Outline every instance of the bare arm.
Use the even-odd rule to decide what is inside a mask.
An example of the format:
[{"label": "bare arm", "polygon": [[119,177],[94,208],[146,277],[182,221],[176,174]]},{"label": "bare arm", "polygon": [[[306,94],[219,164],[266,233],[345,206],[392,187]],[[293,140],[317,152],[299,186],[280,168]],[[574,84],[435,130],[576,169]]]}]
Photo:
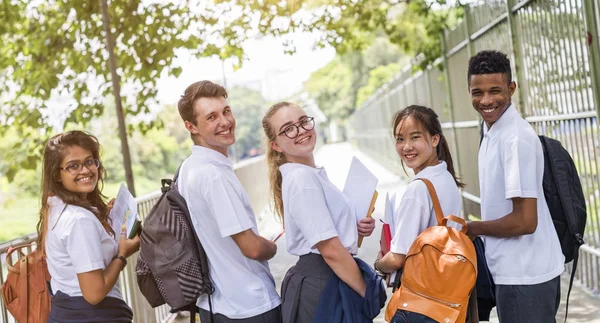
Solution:
[{"label": "bare arm", "polygon": [[334,237],[320,242],[315,245],[323,257],[325,261],[337,276],[362,297],[364,297],[366,292],[366,284],[358,266],[352,256],[344,247],[338,237]]},{"label": "bare arm", "polygon": [[504,238],[515,237],[535,233],[538,221],[537,216],[537,199],[533,198],[513,198],[513,211],[502,218],[490,221],[473,221],[468,224],[468,233],[471,237],[480,235]]},{"label": "bare arm", "polygon": [[392,253],[394,252],[389,252],[382,257],[376,262],[377,264],[375,269],[380,271],[384,273],[391,273],[400,269],[404,266],[406,255],[402,254]]},{"label": "bare arm", "polygon": [[276,253],[277,249],[277,245],[275,243],[268,240],[260,236],[255,234],[250,228],[246,230],[238,233],[231,236],[234,241],[240,249],[243,255],[248,258],[255,260],[268,260],[274,257]]},{"label": "bare arm", "polygon": [[[102,301],[114,286],[118,278],[120,272],[125,266],[121,260],[117,259],[113,259],[109,265],[104,270],[99,269],[88,272],[77,274],[79,284],[84,298],[89,304],[96,305]],[[138,250],[140,242],[139,235],[132,239],[127,239],[122,233],[119,243],[118,255],[128,258],[133,253]]]}]

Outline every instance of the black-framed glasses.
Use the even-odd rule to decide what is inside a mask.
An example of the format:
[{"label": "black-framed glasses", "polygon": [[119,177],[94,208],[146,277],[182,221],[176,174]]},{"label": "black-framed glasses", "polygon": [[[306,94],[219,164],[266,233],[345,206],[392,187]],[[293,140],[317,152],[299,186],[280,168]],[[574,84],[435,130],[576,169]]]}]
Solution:
[{"label": "black-framed glasses", "polygon": [[82,170],[84,166],[89,170],[93,170],[97,169],[100,165],[100,161],[97,159],[88,159],[83,162],[84,163],[74,161],[69,163],[64,167],[60,168],[60,169],[68,172],[72,175],[76,175],[77,174]]},{"label": "black-framed glasses", "polygon": [[278,135],[282,135],[283,134],[290,139],[295,139],[299,134],[299,128],[301,127],[307,131],[313,130],[315,125],[314,121],[314,117],[307,117],[294,124],[291,124],[285,127]]}]

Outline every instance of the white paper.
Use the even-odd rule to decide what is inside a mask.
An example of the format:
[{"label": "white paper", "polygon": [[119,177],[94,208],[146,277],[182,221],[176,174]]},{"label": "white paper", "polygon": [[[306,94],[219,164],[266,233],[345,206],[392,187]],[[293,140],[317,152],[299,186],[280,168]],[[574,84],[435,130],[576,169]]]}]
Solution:
[{"label": "white paper", "polygon": [[119,235],[121,231],[124,224],[126,228],[126,234],[128,237],[138,216],[136,200],[126,187],[122,182],[119,191],[115,199],[114,205],[109,215],[112,220],[112,227],[116,234]]},{"label": "white paper", "polygon": [[353,157],[343,191],[343,193],[348,196],[355,206],[357,221],[359,221],[367,215],[378,181],[378,178],[366,168],[364,164],[355,157]]},{"label": "white paper", "polygon": [[393,223],[393,207],[392,207],[389,195],[389,193],[386,193],[385,205],[384,214],[384,223],[390,225],[390,230]]},{"label": "white paper", "polygon": [[394,193],[390,198],[390,202],[389,207],[390,209],[391,219],[389,223],[392,235],[392,237],[395,232],[396,226],[395,222],[396,218],[395,212],[396,208],[396,193]]}]

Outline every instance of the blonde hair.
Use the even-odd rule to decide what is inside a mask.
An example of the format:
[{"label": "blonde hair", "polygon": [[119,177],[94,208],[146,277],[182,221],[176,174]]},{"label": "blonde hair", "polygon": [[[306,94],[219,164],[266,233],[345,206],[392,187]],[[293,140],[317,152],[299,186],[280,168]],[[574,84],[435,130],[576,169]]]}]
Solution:
[{"label": "blonde hair", "polygon": [[278,216],[281,220],[283,222],[284,211],[282,197],[282,176],[279,170],[279,167],[287,162],[287,160],[283,153],[277,151],[271,147],[271,142],[275,141],[277,135],[275,130],[270,123],[270,118],[278,111],[282,108],[290,106],[300,107],[298,105],[283,101],[275,104],[271,106],[263,118],[262,121],[263,128],[266,136],[266,157],[269,170],[269,176],[271,192],[274,201],[275,211]]}]

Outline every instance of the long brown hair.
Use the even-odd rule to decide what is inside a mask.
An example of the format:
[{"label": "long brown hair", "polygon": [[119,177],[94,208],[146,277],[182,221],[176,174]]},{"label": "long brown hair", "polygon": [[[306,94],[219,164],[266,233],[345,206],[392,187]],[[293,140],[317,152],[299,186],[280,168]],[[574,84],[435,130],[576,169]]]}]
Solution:
[{"label": "long brown hair", "polygon": [[114,237],[115,233],[109,222],[107,203],[103,202],[106,197],[101,193],[105,174],[105,170],[101,162],[98,168],[98,183],[92,192],[88,193],[86,199],[82,199],[78,194],[67,190],[59,180],[62,162],[66,151],[69,147],[78,146],[91,152],[94,159],[100,160],[100,145],[96,137],[88,133],[81,131],[70,131],[56,135],[47,141],[44,149],[43,158],[43,165],[41,187],[42,192],[41,201],[40,218],[37,225],[38,237],[38,247],[44,249],[45,237],[48,230],[48,198],[55,195],[68,205],[73,205],[82,207],[88,210],[94,214],[102,224],[106,231]]},{"label": "long brown hair", "polygon": [[262,120],[263,129],[266,136],[266,155],[269,171],[269,177],[271,190],[270,190],[274,200],[275,208],[276,213],[283,222],[283,217],[284,213],[282,197],[282,176],[279,170],[279,167],[287,162],[287,160],[283,153],[277,151],[272,148],[270,143],[275,140],[277,135],[275,129],[273,129],[269,121],[272,116],[280,109],[289,106],[296,106],[298,105],[288,102],[279,102],[270,107],[270,108],[265,115]]},{"label": "long brown hair", "polygon": [[[413,117],[422,127],[426,129],[431,136],[439,135],[440,139],[439,143],[436,148],[436,152],[438,160],[442,160],[446,162],[448,171],[450,172],[454,179],[457,186],[461,188],[465,187],[464,183],[460,182],[458,177],[456,176],[450,151],[447,141],[443,134],[441,125],[438,116],[435,111],[427,107],[418,105],[411,105],[395,114],[392,124],[392,133],[395,139],[397,134],[395,132],[398,125],[401,121],[409,117]],[[404,164],[402,161],[402,166],[404,170]]]}]

